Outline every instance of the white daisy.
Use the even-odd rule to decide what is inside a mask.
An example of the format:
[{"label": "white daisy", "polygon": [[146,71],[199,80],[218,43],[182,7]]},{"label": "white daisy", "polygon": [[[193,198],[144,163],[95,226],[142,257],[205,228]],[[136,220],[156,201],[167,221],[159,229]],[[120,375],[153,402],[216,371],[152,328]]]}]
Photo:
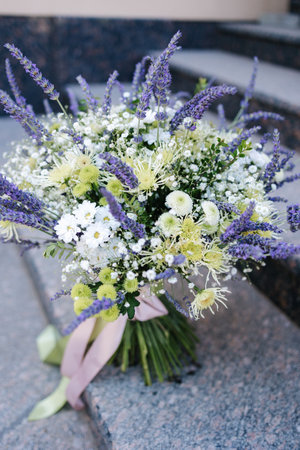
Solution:
[{"label": "white daisy", "polygon": [[96,203],[92,203],[86,200],[84,200],[82,204],[80,204],[78,208],[73,212],[80,226],[85,227],[90,224],[91,224],[95,216],[97,209]]},{"label": "white daisy", "polygon": [[96,223],[98,222],[104,224],[105,227],[109,227],[111,229],[115,231],[120,225],[120,221],[119,223],[112,215],[109,210],[109,206],[105,206],[103,207],[98,207],[96,211],[95,219]]},{"label": "white daisy", "polygon": [[91,248],[96,248],[100,246],[102,247],[109,239],[111,236],[111,231],[100,222],[93,224],[88,227],[82,238],[85,242],[88,247]]},{"label": "white daisy", "polygon": [[59,220],[57,224],[54,228],[56,232],[59,239],[66,243],[70,243],[73,240],[77,241],[78,239],[77,234],[81,231],[79,227],[78,228],[77,220],[74,216],[70,214],[66,214]]}]

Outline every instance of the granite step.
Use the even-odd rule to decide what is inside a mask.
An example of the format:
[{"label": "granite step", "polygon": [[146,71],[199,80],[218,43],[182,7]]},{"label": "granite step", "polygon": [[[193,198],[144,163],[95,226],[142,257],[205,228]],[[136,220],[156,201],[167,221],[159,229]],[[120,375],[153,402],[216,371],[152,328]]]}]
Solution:
[{"label": "granite step", "polygon": [[[214,84],[220,84],[224,83],[236,86],[239,90],[239,94],[232,96],[227,96],[222,99],[228,118],[232,119],[236,114],[239,108],[239,103],[249,82],[253,66],[253,59],[220,50],[183,50],[175,54],[172,58],[170,64],[173,76],[173,91],[182,90],[193,92],[197,81],[201,77],[214,80]],[[282,141],[287,147],[296,149],[300,152],[300,93],[299,89],[300,81],[300,71],[265,62],[260,62],[254,95],[251,105],[251,111],[264,110],[280,113],[287,119],[283,122],[275,122],[281,133]],[[266,131],[274,128],[274,121],[267,121],[262,128]],[[217,101],[213,105],[216,107]]]},{"label": "granite step", "polygon": [[231,52],[245,56],[253,57],[254,54],[261,60],[300,70],[300,31],[299,24],[292,22],[299,22],[299,16],[291,15],[290,26],[287,21],[286,24],[278,22],[270,23],[227,23],[221,24],[218,28],[219,32],[216,40],[218,48]]},{"label": "granite step", "polygon": [[48,323],[47,319],[42,310],[36,290],[29,276],[23,260],[21,259],[15,246],[11,245],[2,246],[0,256],[0,286],[2,302],[2,313],[0,319],[1,334],[0,341],[1,354],[0,377],[1,388],[0,393],[0,447],[4,449],[27,450],[41,449],[45,450],[60,449],[68,450],[79,449],[94,450],[100,448],[101,438],[94,424],[85,411],[79,413],[67,406],[60,414],[45,420],[34,422],[28,422],[27,418],[35,403],[53,391],[56,387],[60,378],[59,369],[43,365],[39,359],[35,341],[38,335]]},{"label": "granite step", "polygon": [[[230,285],[231,294],[227,310],[223,308],[214,316],[207,314],[205,320],[197,321],[196,330],[200,340],[197,350],[199,366],[190,366],[183,370],[182,377],[176,382],[155,383],[150,387],[145,387],[140,368],[132,366],[125,375],[116,367],[107,365],[88,387],[83,396],[88,412],[104,441],[104,448],[123,449],[214,449],[221,448],[240,449],[269,448],[297,450],[300,437],[299,405],[300,397],[299,385],[300,381],[299,363],[300,359],[300,330],[258,290],[246,282],[235,280]],[[59,267],[55,260],[44,260],[39,252],[35,250],[25,255],[25,260],[46,311],[60,331],[64,329],[72,315],[72,299],[62,298],[54,302],[48,300],[61,287]]]}]

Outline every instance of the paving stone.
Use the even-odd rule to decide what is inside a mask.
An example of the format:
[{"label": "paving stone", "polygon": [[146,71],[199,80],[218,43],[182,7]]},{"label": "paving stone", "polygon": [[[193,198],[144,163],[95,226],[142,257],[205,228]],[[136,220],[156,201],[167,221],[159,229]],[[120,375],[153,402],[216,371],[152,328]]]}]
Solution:
[{"label": "paving stone", "polygon": [[[300,330],[252,286],[245,282],[235,281],[230,287],[232,292],[228,310],[222,309],[214,317],[208,313],[206,319],[197,322],[197,333],[200,339],[198,347],[198,359],[202,367],[190,367],[185,370],[180,383],[166,382],[162,384],[157,383],[145,388],[140,369],[135,367],[123,374],[115,367],[105,367],[86,390],[84,396],[89,412],[108,446],[117,449],[185,449],[196,448],[215,449],[219,448],[242,449],[260,448],[297,449],[300,436],[299,410]],[[33,252],[25,257],[39,277],[40,295],[44,302],[48,302],[47,309],[53,308],[52,317],[56,317],[56,324],[62,329],[65,321],[57,312],[65,302],[70,311],[72,303],[71,299],[59,300],[50,304],[49,299],[60,286],[58,270],[54,270],[54,262],[43,264],[39,252]]]},{"label": "paving stone", "polygon": [[28,422],[27,417],[35,403],[51,392],[57,386],[60,376],[57,368],[44,365],[40,362],[35,342],[37,336],[47,324],[47,320],[41,308],[36,291],[27,271],[14,246],[8,245],[1,248],[0,258],[2,311],[0,319],[1,334],[0,339],[1,356],[0,375],[1,388],[0,393],[0,448],[4,449],[37,450],[53,450],[80,449],[93,450],[99,448],[102,440],[91,431],[93,424],[85,412],[77,412],[68,407],[54,417],[36,422]]}]

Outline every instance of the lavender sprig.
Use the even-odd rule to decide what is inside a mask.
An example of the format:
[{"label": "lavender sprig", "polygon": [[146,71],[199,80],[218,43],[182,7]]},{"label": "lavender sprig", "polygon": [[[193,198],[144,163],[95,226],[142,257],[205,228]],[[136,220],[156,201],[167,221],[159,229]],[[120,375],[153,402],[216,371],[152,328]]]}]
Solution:
[{"label": "lavender sprig", "polygon": [[43,212],[44,203],[32,194],[28,192],[24,191],[20,189],[13,183],[8,180],[5,176],[0,173],[0,195],[5,194],[13,200],[20,203],[30,211],[32,211],[42,216]]},{"label": "lavender sprig", "polygon": [[291,231],[294,232],[300,230],[300,206],[299,204],[295,204],[287,207],[287,220],[290,226]]},{"label": "lavender sprig", "polygon": [[185,118],[191,118],[195,121],[201,119],[205,111],[209,108],[213,101],[217,100],[225,95],[234,95],[238,90],[234,87],[225,85],[208,88],[195,95],[192,99],[185,103],[175,114],[170,123],[170,130],[172,133],[181,125]]},{"label": "lavender sprig", "polygon": [[8,57],[5,61],[5,65],[7,78],[16,102],[19,106],[25,108],[26,106],[26,102],[25,98],[21,95],[21,92],[16,81],[13,73],[11,67]]},{"label": "lavender sprig", "polygon": [[80,75],[79,74],[76,78],[76,79],[80,86],[85,96],[86,101],[88,106],[91,110],[95,112],[97,110],[98,106],[98,101],[93,95],[91,91],[90,87],[85,78]]},{"label": "lavender sprig", "polygon": [[139,119],[144,119],[146,116],[146,112],[149,107],[152,95],[155,95],[157,102],[159,98],[160,103],[165,103],[167,99],[168,90],[171,80],[168,66],[170,58],[178,48],[177,43],[181,36],[181,32],[179,30],[172,38],[166,49],[153,61],[149,68],[143,88],[139,103],[137,108],[136,115]]},{"label": "lavender sprig", "polygon": [[112,89],[116,81],[119,74],[116,70],[109,76],[109,79],[108,79],[105,91],[104,99],[102,107],[103,114],[107,115],[110,111],[112,102],[111,94],[112,96]]},{"label": "lavender sprig", "polygon": [[117,221],[119,221],[123,229],[131,231],[136,238],[143,238],[145,235],[145,226],[129,218],[123,210],[121,205],[120,205],[112,194],[104,188],[101,188],[100,191],[103,196],[104,196],[108,203],[110,212]]},{"label": "lavender sprig", "polygon": [[59,291],[54,294],[55,295],[50,298],[50,300],[51,302],[56,300],[63,296],[66,296],[71,294],[71,289],[67,290],[62,289],[62,290]]},{"label": "lavender sprig", "polygon": [[133,169],[128,165],[118,158],[114,156],[107,152],[99,154],[99,158],[104,159],[107,163],[102,166],[102,169],[111,173],[115,175],[120,181],[123,185],[127,186],[132,189],[136,188],[139,184],[138,179],[134,173]]},{"label": "lavender sprig", "polygon": [[88,307],[81,312],[71,323],[63,332],[63,335],[68,335],[74,331],[80,324],[89,318],[97,314],[101,311],[106,310],[112,307],[115,303],[111,299],[103,297],[101,300],[97,299]]},{"label": "lavender sprig", "polygon": [[223,234],[221,234],[220,238],[223,243],[227,243],[231,242],[240,238],[243,232],[252,231],[257,231],[259,230],[264,231],[272,231],[276,233],[280,233],[283,231],[277,227],[267,222],[258,222],[250,221],[254,211],[255,202],[251,201],[247,209],[236,219],[229,225]]},{"label": "lavender sprig", "polygon": [[262,119],[264,120],[271,119],[275,120],[280,121],[284,120],[284,117],[276,113],[263,111],[258,111],[253,113],[247,114],[245,114],[236,122],[235,127],[244,127],[247,123],[260,120]]},{"label": "lavender sprig", "polygon": [[39,145],[42,143],[42,138],[51,139],[48,132],[39,120],[26,109],[17,105],[9,96],[6,92],[0,90],[0,102],[2,105],[5,112],[18,122],[19,122],[26,132],[30,137],[36,139]]},{"label": "lavender sprig", "polygon": [[257,126],[243,131],[230,143],[228,144],[227,151],[232,153],[240,146],[243,141],[245,141],[258,132],[261,128],[260,126]]},{"label": "lavender sprig", "polygon": [[131,102],[137,98],[138,92],[144,79],[146,71],[146,66],[148,61],[151,61],[151,58],[149,56],[145,56],[138,64],[137,62],[135,69],[131,86],[131,90],[130,95],[128,99],[128,104],[131,108],[133,106]]},{"label": "lavender sprig", "polygon": [[177,311],[178,311],[184,315],[184,316],[189,317],[189,315],[187,311],[170,295],[167,291],[165,291],[165,295],[168,301],[173,304]]},{"label": "lavender sprig", "polygon": [[25,56],[23,54],[19,49],[12,44],[7,43],[3,46],[9,50],[12,56],[18,60],[25,70],[42,89],[45,94],[48,95],[51,100],[58,100],[60,94],[55,90],[54,85],[47,80],[42,74],[35,64]]},{"label": "lavender sprig", "polygon": [[156,275],[155,280],[157,281],[170,278],[171,277],[176,273],[174,269],[169,268],[162,272]]},{"label": "lavender sprig", "polygon": [[221,130],[226,130],[227,128],[225,114],[224,108],[223,104],[219,104],[217,108],[218,116],[219,120],[219,124],[218,129]]},{"label": "lavender sprig", "polygon": [[70,109],[74,117],[76,117],[78,114],[79,109],[78,104],[78,102],[74,93],[71,88],[66,88],[67,93],[69,98]]},{"label": "lavender sprig", "polygon": [[213,203],[215,203],[219,210],[220,210],[224,211],[228,213],[232,213],[232,212],[238,215],[242,212],[234,205],[228,202],[222,202],[215,200],[213,200]]},{"label": "lavender sprig", "polygon": [[241,117],[247,110],[249,106],[249,102],[251,99],[253,95],[256,79],[257,75],[258,65],[259,62],[257,57],[254,57],[254,60],[253,69],[249,84],[246,89],[244,96],[240,104],[241,109],[240,110],[239,116]]}]

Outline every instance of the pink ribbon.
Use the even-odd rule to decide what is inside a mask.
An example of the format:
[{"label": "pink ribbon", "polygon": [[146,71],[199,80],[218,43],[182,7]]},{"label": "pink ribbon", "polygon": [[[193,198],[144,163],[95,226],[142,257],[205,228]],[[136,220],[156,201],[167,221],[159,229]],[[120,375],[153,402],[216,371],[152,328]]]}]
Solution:
[{"label": "pink ribbon", "polygon": [[[116,321],[107,323],[104,328],[97,337],[86,354],[85,353],[88,343],[96,322],[95,318],[88,319],[79,325],[72,334],[69,340],[65,350],[61,367],[61,374],[70,378],[66,393],[68,401],[74,409],[82,409],[84,405],[80,398],[80,396],[86,387],[101,370],[115,352],[119,346],[124,332],[127,320],[127,316],[121,314]],[[135,315],[134,320],[145,321],[168,314],[168,311],[156,295],[152,294],[148,285],[141,288],[138,298],[140,304],[135,310]]]}]

